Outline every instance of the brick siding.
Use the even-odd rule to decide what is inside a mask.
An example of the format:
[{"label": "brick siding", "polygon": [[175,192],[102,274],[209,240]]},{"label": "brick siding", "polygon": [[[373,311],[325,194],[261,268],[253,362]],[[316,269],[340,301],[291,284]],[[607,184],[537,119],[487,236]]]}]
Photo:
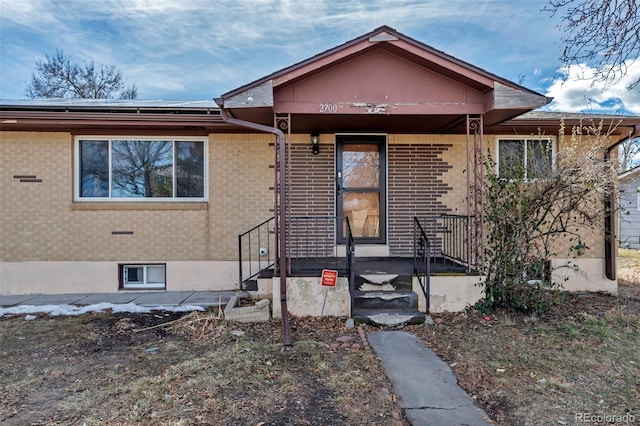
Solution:
[{"label": "brick siding", "polygon": [[309,143],[304,144],[292,143],[291,148],[291,184],[289,190],[292,216],[335,216],[335,185],[334,172],[335,150],[334,145],[322,144],[319,154],[313,155]]},{"label": "brick siding", "polygon": [[412,254],[412,225],[413,217],[438,214],[452,211],[441,200],[442,196],[453,188],[443,181],[442,176],[453,167],[442,159],[443,154],[453,146],[449,144],[390,144],[388,150],[388,219],[390,254],[397,256],[407,256]]},{"label": "brick siding", "polygon": [[[237,235],[272,216],[273,194],[269,187],[273,185],[273,148],[268,146],[274,136],[257,134],[229,135],[214,134],[209,136],[209,203],[139,202],[73,203],[74,161],[74,142],[71,134],[60,132],[1,132],[0,137],[0,174],[2,217],[0,224],[0,261],[168,261],[233,260],[237,258]],[[42,182],[23,182],[14,176],[36,176]]]},{"label": "brick siding", "polygon": [[[260,134],[213,134],[209,136],[209,203],[73,203],[74,147],[72,134],[63,132],[1,132],[0,137],[0,204],[3,210],[0,225],[0,261],[99,261],[236,260],[238,235],[273,215],[273,136]],[[411,250],[412,217],[447,212],[466,214],[466,148],[464,136],[391,134],[388,138],[388,225],[391,255],[409,255]],[[335,135],[321,135],[321,153],[313,156],[307,135],[294,135],[291,147],[292,178],[289,190],[292,215],[335,216]],[[589,255],[602,252],[602,243],[596,237]],[[494,147],[495,136],[485,134],[485,148]],[[25,182],[19,176],[36,176]]]}]

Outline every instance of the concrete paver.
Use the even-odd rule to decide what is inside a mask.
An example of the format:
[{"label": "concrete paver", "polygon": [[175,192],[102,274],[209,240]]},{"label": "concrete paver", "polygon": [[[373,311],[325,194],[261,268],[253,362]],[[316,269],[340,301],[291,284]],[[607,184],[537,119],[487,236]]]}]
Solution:
[{"label": "concrete paver", "polygon": [[85,304],[81,303],[83,299],[87,298],[90,294],[71,294],[49,295],[41,295],[9,296],[2,296],[0,303],[3,307],[7,302],[7,298],[11,298],[18,299],[22,297],[27,297],[29,298],[18,303],[14,303],[13,305],[34,305],[38,306],[49,305],[62,305]]},{"label": "concrete paver", "polygon": [[452,426],[456,425],[475,426],[484,426],[493,424],[484,411],[476,407],[472,399],[458,384],[455,376],[448,365],[414,335],[403,331],[381,331],[369,334],[368,339],[371,346],[381,360],[388,377],[393,382],[396,393],[399,398],[399,404],[404,411],[407,418],[413,426]]},{"label": "concrete paver", "polygon": [[132,303],[139,297],[146,293],[138,292],[121,292],[117,293],[104,293],[90,294],[85,298],[81,300],[81,304],[85,305],[89,305],[102,303],[123,304]]},{"label": "concrete paver", "polygon": [[183,304],[203,306],[211,306],[226,305],[231,297],[237,295],[240,293],[246,293],[247,298],[249,293],[230,290],[228,291],[196,291],[184,300]]},{"label": "concrete paver", "polygon": [[37,298],[37,295],[0,295],[0,306],[8,307],[20,305],[27,305],[31,299]]},{"label": "concrete paver", "polygon": [[152,292],[142,293],[133,301],[136,305],[145,306],[177,306],[183,304],[186,299],[194,293],[194,291],[188,291],[166,292],[162,291],[160,292]]},{"label": "concrete paver", "polygon": [[226,291],[180,291],[136,292],[124,291],[116,293],[61,294],[57,295],[43,295],[39,294],[25,295],[0,295],[0,307],[11,307],[19,305],[33,305],[37,306],[48,305],[90,305],[102,303],[122,304],[133,303],[140,306],[177,306],[182,305],[211,306],[226,305],[231,297],[235,295],[250,296],[247,292],[230,290]]}]

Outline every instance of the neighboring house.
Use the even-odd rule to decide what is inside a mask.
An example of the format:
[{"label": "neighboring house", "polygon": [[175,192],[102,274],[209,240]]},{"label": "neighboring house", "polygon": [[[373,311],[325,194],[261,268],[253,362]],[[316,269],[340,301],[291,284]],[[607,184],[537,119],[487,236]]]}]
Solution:
[{"label": "neighboring house", "polygon": [[618,236],[620,247],[638,249],[640,249],[640,167],[635,167],[619,176],[620,193],[619,196],[619,227]]},{"label": "neighboring house", "polygon": [[[535,111],[551,99],[430,47],[386,26],[225,94],[213,102],[54,100],[3,102],[0,108],[2,128],[0,144],[1,213],[0,234],[0,294],[114,292],[130,290],[207,290],[257,287],[260,294],[272,294],[276,314],[285,298],[293,314],[343,315],[374,306],[361,298],[396,299],[396,295],[363,295],[357,290],[377,282],[413,294],[407,304],[414,306],[416,294],[422,311],[460,310],[480,297],[479,279],[483,223],[479,220],[482,201],[470,188],[483,183],[483,152],[526,152],[541,139],[556,151],[561,117],[567,126],[579,124],[583,116]],[[615,225],[615,218],[589,242],[590,250],[578,260],[582,273],[570,275],[564,285],[568,290],[601,290],[616,293],[615,243],[605,237]],[[614,117],[621,123],[612,136],[612,146],[640,124],[640,117]],[[320,286],[321,269],[337,270],[340,274],[335,288]],[[390,309],[406,309],[400,301]]]}]

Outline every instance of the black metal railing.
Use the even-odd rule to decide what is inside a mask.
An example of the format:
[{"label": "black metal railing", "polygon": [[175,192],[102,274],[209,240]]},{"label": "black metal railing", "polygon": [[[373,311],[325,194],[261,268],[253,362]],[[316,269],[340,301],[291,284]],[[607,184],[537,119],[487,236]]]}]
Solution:
[{"label": "black metal railing", "polygon": [[469,223],[469,217],[464,215],[442,214],[431,216],[421,217],[419,222],[431,242],[433,259],[434,263],[438,261],[444,262],[450,261],[466,267],[470,270],[468,237]]},{"label": "black metal railing", "polygon": [[287,225],[287,257],[289,274],[307,271],[316,271],[322,269],[335,269],[342,273],[346,273],[347,267],[344,257],[338,256],[338,247],[336,243],[336,235],[338,226],[343,226],[343,218],[334,216],[292,216]]},{"label": "black metal railing", "polygon": [[[323,269],[334,269],[342,276],[347,277],[349,286],[350,300],[350,307],[353,306],[353,297],[355,289],[355,244],[350,222],[347,217],[327,216],[292,216],[287,225],[287,250],[288,274],[310,273],[317,274]],[[342,233],[345,237],[345,256],[340,255],[337,240],[338,227],[342,227]]]},{"label": "black metal railing", "polygon": [[414,216],[413,227],[413,251],[414,273],[418,280],[419,284],[426,299],[426,313],[429,313],[430,299],[431,254],[432,247],[431,243],[418,218]]},{"label": "black metal railing", "polygon": [[346,230],[345,237],[346,235],[346,261],[347,269],[346,274],[348,278],[349,289],[350,297],[350,317],[352,317],[354,301],[355,283],[355,270],[354,266],[355,262],[355,245],[353,235],[351,231],[350,223],[348,217],[344,217],[345,222]]},{"label": "black metal railing", "polygon": [[247,282],[254,279],[262,272],[274,266],[276,257],[276,244],[273,227],[276,219],[272,217],[238,236],[239,264],[239,286],[242,291]]}]

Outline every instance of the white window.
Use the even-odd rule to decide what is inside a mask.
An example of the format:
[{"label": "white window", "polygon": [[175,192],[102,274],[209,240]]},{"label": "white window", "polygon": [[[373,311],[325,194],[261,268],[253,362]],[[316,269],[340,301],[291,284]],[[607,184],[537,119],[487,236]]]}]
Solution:
[{"label": "white window", "polygon": [[499,137],[497,143],[497,168],[498,176],[513,179],[517,178],[528,179],[533,179],[542,178],[549,175],[553,168],[553,160],[555,157],[555,139],[547,137],[526,138],[520,137]]},{"label": "white window", "polygon": [[178,139],[174,138],[104,137],[77,137],[75,153],[76,162],[75,183],[75,199],[85,201],[123,200],[142,201],[154,200],[195,201],[203,201],[207,199],[206,159],[206,140],[201,138]]},{"label": "white window", "polygon": [[120,276],[121,288],[128,289],[164,289],[166,285],[166,275],[165,271],[166,267],[164,264],[156,264],[140,265],[134,264],[126,265],[127,264],[119,266]]}]

